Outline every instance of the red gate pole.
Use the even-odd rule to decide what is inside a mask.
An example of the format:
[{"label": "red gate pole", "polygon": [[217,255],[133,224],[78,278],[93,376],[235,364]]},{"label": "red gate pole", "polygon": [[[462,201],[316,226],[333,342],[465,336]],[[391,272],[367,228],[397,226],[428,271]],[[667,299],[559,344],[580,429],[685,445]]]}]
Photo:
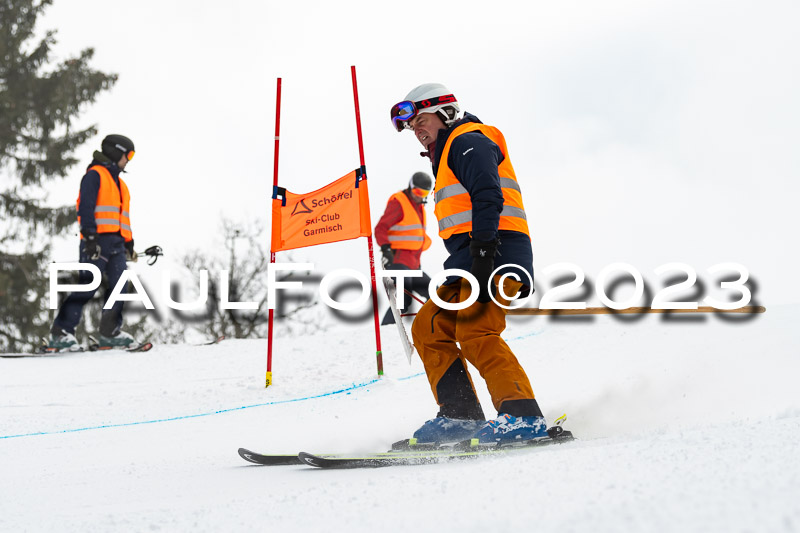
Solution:
[{"label": "red gate pole", "polygon": [[[277,78],[276,115],[275,132],[273,190],[273,199],[278,183],[279,144],[280,134],[280,117],[281,95],[281,78]],[[267,365],[265,387],[269,387],[272,383],[272,362],[273,340],[273,330],[274,310],[271,306],[268,310],[268,342]],[[275,253],[271,248],[270,253],[270,264],[275,263]]]},{"label": "red gate pole", "polygon": [[[372,237],[367,237],[372,290],[372,296],[376,344],[376,353],[378,376],[384,376],[383,366],[378,308],[375,267]],[[359,103],[356,74],[356,69],[354,65],[351,68],[352,80],[358,141],[362,179],[367,180],[363,145]]]}]

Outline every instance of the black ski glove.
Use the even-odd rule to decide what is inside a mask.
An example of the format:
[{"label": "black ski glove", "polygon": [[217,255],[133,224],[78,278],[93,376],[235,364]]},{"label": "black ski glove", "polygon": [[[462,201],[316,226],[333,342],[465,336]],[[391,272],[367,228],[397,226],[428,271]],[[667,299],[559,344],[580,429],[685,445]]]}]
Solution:
[{"label": "black ski glove", "polygon": [[381,262],[384,269],[388,269],[389,266],[393,264],[394,252],[391,248],[390,244],[386,243],[388,244],[381,245],[382,258]]},{"label": "black ski glove", "polygon": [[99,259],[101,251],[101,247],[97,244],[97,237],[96,233],[84,233],[83,246],[84,251],[87,257],[91,260],[95,260]]},{"label": "black ski glove", "polygon": [[477,302],[486,303],[491,300],[489,286],[491,273],[494,269],[494,256],[497,249],[498,243],[497,239],[490,241],[478,241],[473,239],[470,244],[470,253],[473,259],[472,265],[470,270],[472,274],[478,281],[480,289]]},{"label": "black ski glove", "polygon": [[132,262],[137,262],[138,258],[138,254],[134,251],[134,241],[125,241],[126,256],[126,260]]}]

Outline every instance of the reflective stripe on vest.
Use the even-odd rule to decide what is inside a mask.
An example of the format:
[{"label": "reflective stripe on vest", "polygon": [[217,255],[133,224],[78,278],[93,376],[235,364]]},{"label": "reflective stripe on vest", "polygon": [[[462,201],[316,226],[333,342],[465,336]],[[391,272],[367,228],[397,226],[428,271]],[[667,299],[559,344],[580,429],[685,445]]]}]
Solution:
[{"label": "reflective stripe on vest", "polygon": [[403,211],[403,218],[396,224],[390,227],[388,231],[388,239],[393,249],[420,250],[427,250],[431,244],[431,240],[425,232],[425,212],[423,206],[421,219],[412,202],[404,192],[400,191],[390,197],[389,202],[395,199],[399,202]]},{"label": "reflective stripe on vest", "polygon": [[[100,177],[100,183],[94,215],[98,233],[114,233],[119,232],[126,241],[132,241],[129,210],[130,196],[127,186],[123,180],[119,178],[119,188],[108,170],[100,165],[95,165],[89,169],[97,172]],[[75,207],[80,208],[80,193]],[[78,219],[80,224],[80,215]]]},{"label": "reflective stripe on vest", "polygon": [[471,199],[465,187],[460,183],[447,163],[450,148],[454,139],[459,135],[473,131],[479,131],[498,145],[504,157],[498,168],[498,172],[504,203],[500,216],[498,229],[517,231],[530,236],[520,188],[510,161],[504,137],[497,128],[477,123],[468,123],[457,127],[449,137],[442,152],[436,178],[436,186],[434,192],[435,208],[439,229],[439,234],[444,240],[456,233],[467,233],[472,231],[472,206]]}]

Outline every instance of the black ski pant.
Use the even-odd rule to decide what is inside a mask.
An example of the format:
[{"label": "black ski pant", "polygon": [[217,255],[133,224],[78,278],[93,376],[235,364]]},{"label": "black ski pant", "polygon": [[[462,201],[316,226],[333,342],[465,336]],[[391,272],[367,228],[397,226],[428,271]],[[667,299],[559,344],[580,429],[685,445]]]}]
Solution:
[{"label": "black ski pant", "polygon": [[[92,261],[85,252],[82,241],[80,247],[80,262],[94,264],[106,278],[107,285],[104,297],[104,305],[123,273],[127,268],[124,240],[119,234],[98,234],[98,243],[101,250],[100,257]],[[63,331],[74,335],[76,328],[80,322],[84,305],[95,295],[97,289],[89,291],[70,293],[63,302],[54,321],[51,331],[55,334]],[[110,337],[118,333],[122,325],[123,319],[122,314],[124,302],[119,300],[109,309],[103,309],[100,322],[100,335]],[[93,275],[88,271],[80,270],[78,284],[90,284]],[[128,292],[126,286],[121,293]]]}]

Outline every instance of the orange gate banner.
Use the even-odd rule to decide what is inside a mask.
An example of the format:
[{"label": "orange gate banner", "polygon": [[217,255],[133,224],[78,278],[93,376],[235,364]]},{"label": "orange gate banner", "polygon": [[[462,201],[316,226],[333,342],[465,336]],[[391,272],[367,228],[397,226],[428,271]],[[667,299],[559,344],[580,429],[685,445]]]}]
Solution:
[{"label": "orange gate banner", "polygon": [[371,237],[371,226],[367,182],[362,176],[362,170],[358,169],[324,187],[306,194],[294,194],[281,187],[275,187],[273,195],[271,251],[275,252],[352,239],[364,236]]}]

